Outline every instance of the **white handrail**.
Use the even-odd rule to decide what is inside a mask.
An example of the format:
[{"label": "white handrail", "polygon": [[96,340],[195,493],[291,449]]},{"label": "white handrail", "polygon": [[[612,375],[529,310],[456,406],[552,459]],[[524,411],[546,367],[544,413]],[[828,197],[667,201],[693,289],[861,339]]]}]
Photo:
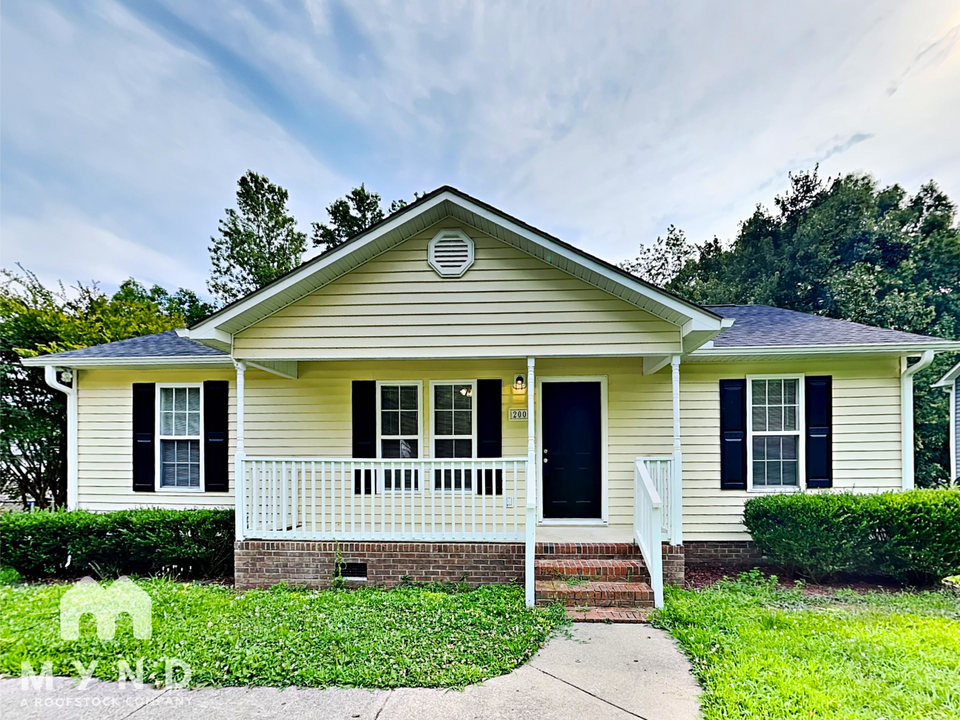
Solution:
[{"label": "white handrail", "polygon": [[642,554],[650,575],[655,604],[658,608],[663,606],[662,532],[662,517],[663,503],[643,459],[637,459],[635,463],[635,479],[634,496],[635,500],[634,517],[634,538]]}]

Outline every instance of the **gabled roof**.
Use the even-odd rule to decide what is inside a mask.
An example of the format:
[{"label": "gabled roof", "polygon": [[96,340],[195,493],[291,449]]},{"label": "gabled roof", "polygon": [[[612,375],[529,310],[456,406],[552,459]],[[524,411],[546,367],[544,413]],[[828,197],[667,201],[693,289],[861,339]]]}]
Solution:
[{"label": "gabled roof", "polygon": [[694,348],[716,334],[722,327],[722,318],[709,310],[675,296],[523,222],[452,187],[444,186],[428,194],[343,244],[305,263],[268,285],[233,303],[190,327],[184,334],[193,339],[222,348],[228,347],[230,336],[250,326],[329,283],[447,217],[454,218],[525,252],[625,301],[679,326]]},{"label": "gabled roof", "polygon": [[764,305],[722,305],[718,306],[708,306],[713,312],[735,320],[734,324],[720,333],[712,342],[712,348],[752,348],[765,347],[775,348],[798,347],[885,345],[923,345],[951,342],[940,338],[875,327],[858,323]]},{"label": "gabled roof", "polygon": [[54,364],[72,367],[96,366],[111,364],[155,364],[159,365],[180,364],[231,364],[230,356],[226,353],[179,336],[175,329],[163,332],[54,354],[22,359],[23,364],[29,366],[40,366]]},{"label": "gabled roof", "polygon": [[960,377],[960,361],[954,367],[949,370],[946,374],[935,383],[932,387],[940,387],[951,388],[956,380]]}]

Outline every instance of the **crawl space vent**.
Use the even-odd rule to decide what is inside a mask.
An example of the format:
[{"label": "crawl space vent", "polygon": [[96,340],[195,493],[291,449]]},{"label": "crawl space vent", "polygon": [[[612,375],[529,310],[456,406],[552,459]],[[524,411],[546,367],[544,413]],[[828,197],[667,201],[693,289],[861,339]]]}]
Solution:
[{"label": "crawl space vent", "polygon": [[431,267],[442,277],[461,277],[474,262],[474,242],[463,232],[456,229],[441,230],[428,244],[428,261]]}]

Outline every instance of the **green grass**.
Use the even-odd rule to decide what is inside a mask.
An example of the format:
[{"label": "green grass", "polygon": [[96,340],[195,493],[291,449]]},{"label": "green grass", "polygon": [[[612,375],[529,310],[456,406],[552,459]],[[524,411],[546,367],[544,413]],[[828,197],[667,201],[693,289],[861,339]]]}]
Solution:
[{"label": "green grass", "polygon": [[843,590],[828,596],[805,596],[800,589],[784,590],[755,574],[745,574],[737,581],[725,581],[698,592],[668,588],[665,607],[654,616],[654,623],[672,632],[688,655],[703,687],[702,706],[705,720],[737,718],[829,718],[873,719],[960,718],[960,596],[945,592],[860,594]]},{"label": "green grass", "polygon": [[151,640],[135,640],[129,616],[121,616],[115,642],[99,641],[91,617],[83,618],[80,640],[71,642],[60,639],[58,602],[69,584],[23,584],[0,587],[0,673],[19,677],[24,659],[38,670],[45,661],[52,661],[54,674],[77,676],[73,660],[86,666],[98,659],[95,678],[117,680],[118,661],[125,660],[132,667],[143,657],[146,681],[162,684],[165,658],[174,657],[190,665],[194,686],[294,685],[387,688],[408,686],[460,687],[511,671],[527,660],[564,621],[562,608],[525,609],[522,587],[486,586],[465,593],[446,588],[402,587],[394,590],[306,591],[283,587],[240,593],[228,587],[150,579],[137,582],[153,598],[153,634]]}]

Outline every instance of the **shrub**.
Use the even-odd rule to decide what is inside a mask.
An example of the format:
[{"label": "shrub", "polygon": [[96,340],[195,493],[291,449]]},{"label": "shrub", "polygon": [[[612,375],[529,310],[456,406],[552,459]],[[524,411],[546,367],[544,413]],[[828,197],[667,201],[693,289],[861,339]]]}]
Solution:
[{"label": "shrub", "polygon": [[772,495],[749,499],[744,508],[744,521],[759,549],[775,564],[816,581],[841,573],[869,576],[885,575],[909,583],[930,584],[960,571],[960,490],[946,489],[872,495],[857,495],[846,493]]},{"label": "shrub", "polygon": [[190,510],[140,509],[105,513],[50,511],[5,514],[0,517],[0,549],[3,565],[14,569],[25,578],[70,577],[93,574],[103,577],[115,577],[121,575],[152,575],[160,573],[192,578],[205,578],[233,575],[234,514],[232,510],[206,509]]}]

